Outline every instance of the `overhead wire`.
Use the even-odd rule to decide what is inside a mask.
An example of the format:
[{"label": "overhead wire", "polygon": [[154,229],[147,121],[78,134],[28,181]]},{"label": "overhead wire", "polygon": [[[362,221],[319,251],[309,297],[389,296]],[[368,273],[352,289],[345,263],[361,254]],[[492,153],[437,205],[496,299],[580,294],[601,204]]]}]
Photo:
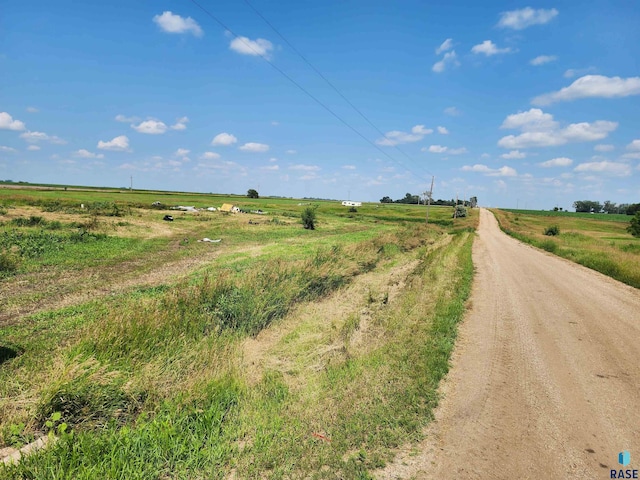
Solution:
[{"label": "overhead wire", "polygon": [[[384,138],[388,138],[386,134],[376,125],[355,105],[314,65],[309,60],[258,10],[257,10],[249,0],[243,0],[287,45],[332,89],[379,134]],[[398,144],[391,145],[413,163],[414,160],[412,157],[399,147]],[[428,170],[427,173],[432,174]]]},{"label": "overhead wire", "polygon": [[[257,50],[241,36],[237,34],[221,20],[196,0],[189,0],[224,29],[241,42],[258,56],[259,56],[290,82],[344,125],[390,160],[399,165],[417,178],[426,182],[426,179],[394,158],[345,120],[330,108],[274,63],[263,53]],[[387,137],[383,134],[386,139]]]}]

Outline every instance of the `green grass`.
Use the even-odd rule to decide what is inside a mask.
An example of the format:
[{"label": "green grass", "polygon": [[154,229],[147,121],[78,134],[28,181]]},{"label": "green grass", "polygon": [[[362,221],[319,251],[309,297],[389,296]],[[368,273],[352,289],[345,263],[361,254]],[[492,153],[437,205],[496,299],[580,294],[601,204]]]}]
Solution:
[{"label": "green grass", "polygon": [[[257,199],[280,210],[258,218],[260,225],[249,225],[242,216],[213,215],[206,222],[187,214],[166,227],[176,231],[167,238],[145,239],[137,233],[136,221],[152,222],[161,212],[132,213],[124,218],[132,224],[95,239],[48,248],[33,255],[41,267],[83,273],[90,263],[116,267],[155,252],[186,237],[192,240],[175,249],[182,255],[199,255],[213,247],[218,254],[209,263],[178,282],[128,290],[121,293],[19,319],[0,330],[0,445],[31,439],[47,430],[46,422],[57,412],[72,431],[50,448],[25,459],[17,467],[0,468],[0,478],[225,478],[235,469],[239,478],[365,478],[391,458],[392,448],[419,439],[437,401],[437,385],[446,371],[472,280],[471,246],[477,214],[449,226],[451,209],[431,209],[434,224],[426,228],[420,220],[425,209],[417,206],[360,206],[354,219],[340,205],[320,204],[317,231],[305,231],[297,219],[303,207],[291,200]],[[410,262],[416,262],[403,287],[391,303],[388,290],[370,290],[363,298],[341,298],[365,275],[377,275]],[[283,368],[255,366],[256,379],[243,367],[242,352],[246,341],[264,342],[260,332],[285,329],[281,342],[266,352]],[[5,227],[6,231],[46,239],[71,235],[62,222],[62,231],[47,231],[39,224]],[[302,315],[323,301],[334,298],[343,305],[340,313],[321,318]],[[219,245],[198,244],[194,240],[203,236],[224,239]],[[18,282],[26,274],[19,272],[4,282]],[[370,312],[366,325],[360,317],[363,307]],[[23,243],[13,240],[14,254]]]},{"label": "green grass", "polygon": [[[546,212],[493,210],[503,231],[520,240],[600,272],[636,288],[640,288],[640,239],[634,238],[625,231],[631,217],[626,215],[588,214],[578,214],[566,212]],[[545,236],[543,232],[552,226],[558,226],[560,233],[554,237]]]},{"label": "green grass", "polygon": [[532,210],[514,209],[500,209],[503,211],[510,212],[516,214],[522,214],[530,216],[557,217],[574,218],[582,218],[596,220],[619,222],[629,222],[631,216],[624,214],[615,214],[595,213],[579,212],[557,211]]}]

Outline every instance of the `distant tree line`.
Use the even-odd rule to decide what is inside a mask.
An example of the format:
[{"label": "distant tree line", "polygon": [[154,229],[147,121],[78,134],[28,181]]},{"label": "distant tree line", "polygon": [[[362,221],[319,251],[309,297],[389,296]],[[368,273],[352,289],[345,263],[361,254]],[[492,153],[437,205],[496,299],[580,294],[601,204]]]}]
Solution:
[{"label": "distant tree line", "polygon": [[636,212],[640,211],[640,203],[630,204],[623,203],[621,204],[617,204],[608,200],[602,204],[598,201],[581,200],[583,201],[576,201],[572,204],[576,212],[591,213],[591,212],[596,213],[620,214],[635,215]]},{"label": "distant tree line", "polygon": [[[390,203],[413,204],[417,204],[424,203],[424,200],[418,195],[413,195],[410,193],[406,193],[405,197],[400,199],[394,200],[388,196],[384,196],[380,201],[382,203]],[[431,201],[431,205],[446,206],[464,205],[465,206],[475,207],[477,203],[477,197],[471,197],[468,201],[458,200],[457,203],[455,199],[447,200],[440,199]]]}]

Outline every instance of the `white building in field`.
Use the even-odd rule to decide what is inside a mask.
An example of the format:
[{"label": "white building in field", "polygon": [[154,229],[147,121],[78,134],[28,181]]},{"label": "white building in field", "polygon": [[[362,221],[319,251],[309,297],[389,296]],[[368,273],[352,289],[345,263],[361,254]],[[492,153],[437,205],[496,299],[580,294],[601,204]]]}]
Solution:
[{"label": "white building in field", "polygon": [[350,201],[343,201],[342,204],[343,206],[356,207],[362,206],[362,202]]}]

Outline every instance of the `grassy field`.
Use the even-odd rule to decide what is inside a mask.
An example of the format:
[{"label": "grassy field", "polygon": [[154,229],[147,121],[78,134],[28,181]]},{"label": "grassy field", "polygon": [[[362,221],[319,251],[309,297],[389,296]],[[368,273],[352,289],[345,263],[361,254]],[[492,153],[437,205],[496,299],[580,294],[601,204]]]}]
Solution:
[{"label": "grassy field", "polygon": [[[366,204],[351,213],[337,202],[140,192],[0,190],[0,251],[5,261],[0,288],[0,444],[17,447],[51,431],[59,437],[58,443],[12,467],[0,467],[0,478],[363,478],[390,459],[394,448],[418,439],[436,404],[438,382],[446,372],[458,322],[463,316],[472,278],[471,245],[478,217],[451,220],[452,208],[431,208],[429,227],[424,226],[424,206]],[[169,205],[219,206],[228,201],[248,210],[264,210],[265,215],[180,212],[150,208],[154,200]],[[299,215],[311,202],[317,208],[317,230],[303,230]],[[174,214],[175,222],[162,222],[166,213]],[[203,238],[220,239],[219,243],[197,242]]]},{"label": "grassy field", "polygon": [[[596,214],[561,212],[540,212],[516,210],[497,210],[493,211],[504,231],[518,239],[598,271],[634,287],[640,288],[640,238],[635,238],[626,231],[632,217],[625,215]],[[545,230],[556,225],[561,233],[555,236],[545,235]]]}]

